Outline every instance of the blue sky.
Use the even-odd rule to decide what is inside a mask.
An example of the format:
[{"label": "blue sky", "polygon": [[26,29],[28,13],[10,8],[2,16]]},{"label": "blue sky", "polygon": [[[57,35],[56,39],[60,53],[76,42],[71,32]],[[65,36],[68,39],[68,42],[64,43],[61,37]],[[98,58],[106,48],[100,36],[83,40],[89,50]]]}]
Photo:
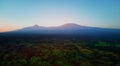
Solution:
[{"label": "blue sky", "polygon": [[120,28],[120,0],[0,0],[0,31],[4,31],[4,29],[8,30],[21,28],[27,26],[31,26],[35,24],[37,24],[43,26],[54,26],[61,25],[67,23],[76,23],[81,25],[92,26],[98,27],[113,28]]}]

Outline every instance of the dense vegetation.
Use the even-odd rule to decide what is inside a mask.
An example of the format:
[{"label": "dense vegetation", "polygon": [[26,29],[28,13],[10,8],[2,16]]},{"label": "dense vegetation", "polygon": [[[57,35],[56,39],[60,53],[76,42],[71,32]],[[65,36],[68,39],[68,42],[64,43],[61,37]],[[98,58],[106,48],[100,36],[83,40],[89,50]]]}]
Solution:
[{"label": "dense vegetation", "polygon": [[1,42],[0,47],[0,66],[120,66],[120,55],[119,51],[120,47],[120,44],[110,44],[109,42],[97,41],[93,43],[93,42],[78,41],[66,40],[45,40],[43,41],[41,40],[38,42],[21,41],[20,40],[18,41],[11,39],[14,41],[5,42]]},{"label": "dense vegetation", "polygon": [[120,41],[115,39],[98,38],[92,37],[73,35],[26,35],[9,35],[5,34],[7,35],[0,35],[0,66],[120,66]]}]

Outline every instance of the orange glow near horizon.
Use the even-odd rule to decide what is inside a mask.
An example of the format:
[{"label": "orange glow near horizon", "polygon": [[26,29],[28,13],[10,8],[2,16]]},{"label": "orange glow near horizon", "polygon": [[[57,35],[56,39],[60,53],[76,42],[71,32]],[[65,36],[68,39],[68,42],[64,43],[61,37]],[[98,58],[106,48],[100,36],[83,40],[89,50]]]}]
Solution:
[{"label": "orange glow near horizon", "polygon": [[0,32],[4,32],[11,31],[16,29],[18,28],[8,27],[2,27],[4,28],[0,28]]},{"label": "orange glow near horizon", "polygon": [[5,32],[15,30],[20,28],[20,27],[9,25],[3,25],[5,26],[0,26],[0,32]]}]

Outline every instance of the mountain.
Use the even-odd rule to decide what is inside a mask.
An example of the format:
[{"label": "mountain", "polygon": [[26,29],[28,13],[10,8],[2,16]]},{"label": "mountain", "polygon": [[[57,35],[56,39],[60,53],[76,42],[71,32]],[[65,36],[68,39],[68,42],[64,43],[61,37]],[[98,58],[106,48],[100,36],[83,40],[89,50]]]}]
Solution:
[{"label": "mountain", "polygon": [[16,30],[8,32],[4,32],[7,33],[35,33],[39,32],[40,33],[44,32],[45,33],[50,33],[48,32],[53,33],[57,33],[55,32],[59,33],[63,33],[61,32],[66,33],[70,34],[68,33],[70,32],[71,33],[75,33],[79,34],[84,33],[84,34],[87,33],[91,34],[89,33],[120,33],[120,29],[116,29],[104,28],[95,27],[83,26],[76,24],[72,23],[68,23],[60,26],[52,27],[45,27],[37,25],[32,26],[23,28],[21,29]]},{"label": "mountain", "polygon": [[44,34],[49,35],[47,34],[51,35],[50,34],[54,35],[58,34],[56,35],[67,35],[81,37],[85,37],[94,38],[92,37],[97,38],[113,38],[120,39],[120,29],[115,29],[103,28],[95,27],[83,26],[76,24],[72,23],[68,23],[60,26],[54,27],[45,27],[37,25],[32,26],[23,28],[18,30],[7,32],[1,34],[27,34],[25,35],[30,34],[38,34],[36,35],[41,34],[39,35]]}]

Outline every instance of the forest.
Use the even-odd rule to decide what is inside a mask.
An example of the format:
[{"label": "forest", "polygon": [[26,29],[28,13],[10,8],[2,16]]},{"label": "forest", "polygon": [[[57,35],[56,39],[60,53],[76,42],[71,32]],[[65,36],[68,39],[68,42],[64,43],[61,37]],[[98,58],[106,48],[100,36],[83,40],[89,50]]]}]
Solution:
[{"label": "forest", "polygon": [[15,36],[3,37],[1,35],[0,46],[0,66],[120,66],[120,51],[119,53],[120,47],[120,43],[116,41],[112,41],[94,40],[90,40],[84,39],[84,40],[76,38],[77,39],[71,38],[51,38],[40,38],[39,36],[33,37],[32,38],[24,36],[24,38],[20,36],[19,37]]}]

